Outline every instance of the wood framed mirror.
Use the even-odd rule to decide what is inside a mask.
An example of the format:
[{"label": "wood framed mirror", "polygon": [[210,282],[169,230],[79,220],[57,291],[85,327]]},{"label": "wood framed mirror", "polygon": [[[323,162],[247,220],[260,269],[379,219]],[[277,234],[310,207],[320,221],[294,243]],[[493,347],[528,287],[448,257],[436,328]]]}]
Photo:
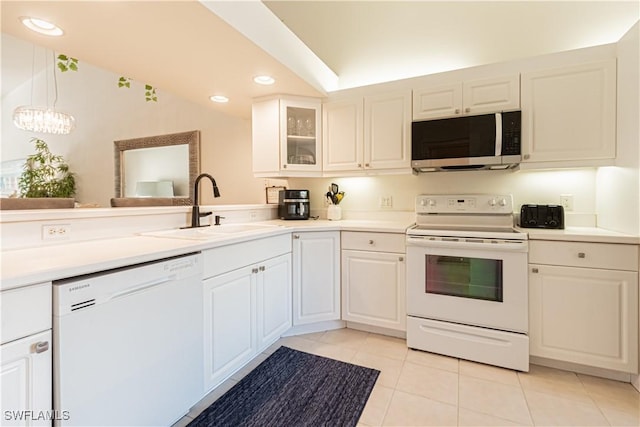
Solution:
[{"label": "wood framed mirror", "polygon": [[111,207],[160,206],[185,206],[194,204],[194,183],[200,169],[200,130],[186,132],[114,141],[115,187],[115,196],[111,201]]}]

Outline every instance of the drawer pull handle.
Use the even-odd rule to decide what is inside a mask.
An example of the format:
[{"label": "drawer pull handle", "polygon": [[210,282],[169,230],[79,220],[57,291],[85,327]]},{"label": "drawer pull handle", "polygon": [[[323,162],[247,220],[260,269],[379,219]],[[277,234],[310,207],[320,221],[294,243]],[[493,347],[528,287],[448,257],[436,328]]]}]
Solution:
[{"label": "drawer pull handle", "polygon": [[537,268],[533,268],[531,269],[532,273],[538,273],[539,271],[539,269]]},{"label": "drawer pull handle", "polygon": [[369,242],[369,245],[373,245],[374,244],[374,240],[369,240],[368,244]]},{"label": "drawer pull handle", "polygon": [[579,252],[578,254],[578,258],[581,258],[582,259],[586,258],[586,254],[583,252]]},{"label": "drawer pull handle", "polygon": [[49,349],[49,345],[48,341],[44,341],[43,343],[42,341],[37,343],[36,343],[34,347],[35,349],[35,353],[41,353],[45,352]]}]

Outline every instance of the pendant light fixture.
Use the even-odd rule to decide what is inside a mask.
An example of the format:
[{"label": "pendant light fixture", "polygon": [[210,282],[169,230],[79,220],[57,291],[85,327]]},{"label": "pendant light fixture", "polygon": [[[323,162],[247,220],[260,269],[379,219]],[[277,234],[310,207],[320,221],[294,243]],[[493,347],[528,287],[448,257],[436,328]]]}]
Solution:
[{"label": "pendant light fixture", "polygon": [[69,134],[75,127],[75,118],[70,114],[56,110],[55,106],[58,97],[56,72],[55,67],[55,52],[52,50],[52,60],[54,92],[53,106],[49,107],[49,103],[48,76],[46,70],[47,66],[45,58],[46,102],[47,106],[33,106],[33,89],[35,77],[35,46],[34,46],[32,62],[31,101],[31,105],[18,107],[14,110],[13,117],[13,122],[18,128],[29,131],[56,134]]}]

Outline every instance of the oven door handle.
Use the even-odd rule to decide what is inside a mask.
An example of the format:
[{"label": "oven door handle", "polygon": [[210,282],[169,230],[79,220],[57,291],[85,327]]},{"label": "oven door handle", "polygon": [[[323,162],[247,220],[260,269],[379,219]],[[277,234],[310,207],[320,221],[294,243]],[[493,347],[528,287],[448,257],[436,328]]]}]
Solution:
[{"label": "oven door handle", "polygon": [[467,241],[463,238],[458,241],[452,241],[430,240],[419,237],[407,237],[407,246],[431,247],[436,248],[465,249],[478,249],[502,251],[517,252],[528,252],[528,245],[527,241],[517,241],[506,243],[505,242],[497,243],[474,242],[472,238]]}]

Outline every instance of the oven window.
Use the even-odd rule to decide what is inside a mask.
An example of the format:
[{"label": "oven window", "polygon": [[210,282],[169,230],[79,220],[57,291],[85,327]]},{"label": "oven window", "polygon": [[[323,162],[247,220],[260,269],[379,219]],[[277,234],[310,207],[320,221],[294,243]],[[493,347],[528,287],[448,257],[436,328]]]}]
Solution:
[{"label": "oven window", "polygon": [[500,302],[503,302],[503,291],[502,260],[431,255],[426,255],[425,293],[429,293]]}]

